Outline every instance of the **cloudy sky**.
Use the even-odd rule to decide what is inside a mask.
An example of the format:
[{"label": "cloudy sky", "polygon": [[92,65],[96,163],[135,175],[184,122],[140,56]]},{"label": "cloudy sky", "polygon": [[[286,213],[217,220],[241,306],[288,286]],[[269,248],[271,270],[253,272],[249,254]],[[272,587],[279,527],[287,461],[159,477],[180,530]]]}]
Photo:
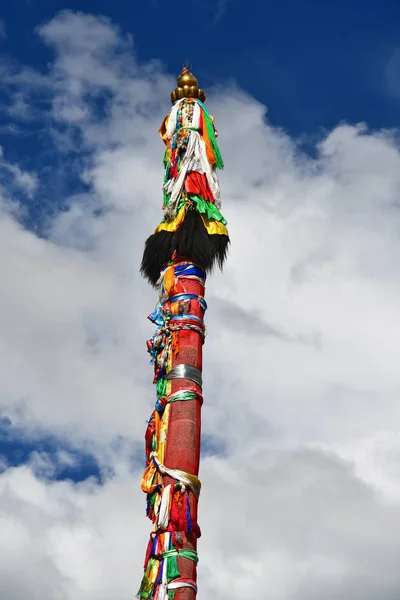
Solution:
[{"label": "cloudy sky", "polygon": [[204,374],[203,441],[199,599],[234,600],[250,597],[274,600],[399,600],[400,576],[398,570],[400,511],[400,371],[397,360],[400,343],[400,40],[400,7],[396,1],[282,1],[279,8],[265,0],[245,5],[237,0],[186,2],[184,16],[166,14],[164,1],[151,0],[136,10],[134,3],[81,0],[16,0],[0,14],[0,525],[0,597],[9,600],[128,600],[137,591],[150,527],[139,483],[143,467],[143,434],[155,397],[145,344],[153,329],[146,318],[156,303],[155,293],[137,273],[144,241],[161,219],[162,147],[157,132],[182,63],[188,58],[207,93],[209,111],[215,116],[226,167],[219,180],[233,244],[225,271],[209,278]]}]

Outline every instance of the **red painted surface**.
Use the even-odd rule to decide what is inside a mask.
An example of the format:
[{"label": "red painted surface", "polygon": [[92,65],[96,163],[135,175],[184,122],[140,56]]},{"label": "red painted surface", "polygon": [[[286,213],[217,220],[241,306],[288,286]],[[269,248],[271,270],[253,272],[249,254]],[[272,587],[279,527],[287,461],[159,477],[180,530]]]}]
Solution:
[{"label": "red painted surface", "polygon": [[[198,477],[200,456],[201,414],[201,405],[199,401],[176,402],[171,404],[165,459],[164,463],[166,467],[183,470]],[[179,364],[187,364],[202,369],[202,338],[198,332],[181,330],[175,334],[178,344],[178,352],[172,358],[172,368]],[[192,561],[179,557],[177,562],[182,577],[196,582],[196,564]],[[181,293],[189,293],[204,297],[204,288],[200,282],[194,280],[179,278],[179,282],[183,289]],[[193,382],[185,379],[174,379],[172,383],[172,393],[189,387],[201,392],[201,388]],[[190,588],[186,587],[177,590],[175,600],[195,600],[197,594]],[[183,547],[197,550],[197,540],[195,535],[187,536],[182,531]],[[190,307],[190,314],[203,318],[203,310],[197,300],[191,300]],[[194,495],[189,492],[192,521],[197,521],[197,501]],[[172,479],[165,476],[164,485],[176,482]]]}]

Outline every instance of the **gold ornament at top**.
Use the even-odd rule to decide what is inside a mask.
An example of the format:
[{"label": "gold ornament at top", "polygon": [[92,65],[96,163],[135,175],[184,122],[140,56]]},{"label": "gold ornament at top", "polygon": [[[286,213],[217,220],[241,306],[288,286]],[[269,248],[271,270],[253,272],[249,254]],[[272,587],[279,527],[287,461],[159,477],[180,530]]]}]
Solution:
[{"label": "gold ornament at top", "polygon": [[189,68],[185,66],[182,70],[178,78],[177,83],[177,87],[171,94],[171,101],[173,104],[178,100],[184,98],[198,98],[201,102],[205,102],[206,96],[204,90],[198,87],[198,81],[194,75],[190,72]]}]

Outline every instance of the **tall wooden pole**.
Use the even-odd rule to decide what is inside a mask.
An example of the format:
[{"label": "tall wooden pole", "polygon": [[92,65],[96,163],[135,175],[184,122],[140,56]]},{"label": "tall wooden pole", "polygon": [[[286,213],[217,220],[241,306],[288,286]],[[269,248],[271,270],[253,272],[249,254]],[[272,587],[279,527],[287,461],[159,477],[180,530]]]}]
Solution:
[{"label": "tall wooden pole", "polygon": [[[172,380],[172,393],[191,387],[200,395],[195,399],[188,402],[176,402],[171,406],[171,410],[165,460],[165,464],[172,467],[198,476],[200,457],[201,409],[202,388],[198,383],[183,378]],[[172,360],[172,368],[182,364],[191,365],[202,371],[202,346],[203,340],[201,335],[198,331],[182,330],[174,334],[177,338],[178,351]],[[182,577],[197,583],[196,566],[193,561],[183,558],[178,558],[178,566]],[[200,297],[204,297],[204,287],[200,282],[187,279],[181,280],[185,293],[192,294]],[[183,534],[183,547],[197,551],[197,531],[193,531]],[[177,591],[176,600],[195,600],[195,590],[191,588],[183,588]],[[192,522],[197,522],[197,505],[198,501],[195,495],[189,491],[189,499]],[[204,312],[198,301],[191,300],[190,314],[202,319]]]},{"label": "tall wooden pole", "polygon": [[204,297],[206,273],[218,262],[221,267],[225,258],[229,239],[225,221],[220,212],[219,188],[215,170],[223,166],[217,143],[213,122],[204,105],[205,95],[188,69],[184,68],[178,80],[178,87],[172,94],[173,108],[161,127],[160,133],[166,144],[164,190],[164,206],[166,217],[147,241],[141,267],[142,272],[159,291],[159,303],[149,319],[157,325],[156,333],[147,345],[154,364],[157,401],[146,432],[146,467],[141,486],[147,497],[147,514],[154,524],[154,530],[150,537],[145,559],[145,572],[137,597],[153,600],[194,600],[197,592],[197,540],[201,533],[197,521],[198,500],[201,486],[199,479],[202,391],[202,349],[205,334],[204,317],[206,306]]}]

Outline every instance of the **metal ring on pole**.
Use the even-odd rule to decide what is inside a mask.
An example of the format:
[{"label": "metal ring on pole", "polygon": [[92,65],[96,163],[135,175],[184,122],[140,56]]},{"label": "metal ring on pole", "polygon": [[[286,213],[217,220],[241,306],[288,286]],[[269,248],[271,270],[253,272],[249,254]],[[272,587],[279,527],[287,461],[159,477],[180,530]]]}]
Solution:
[{"label": "metal ring on pole", "polygon": [[176,379],[187,379],[192,381],[201,387],[202,385],[202,374],[201,370],[193,366],[185,364],[179,364],[174,367],[166,374],[165,379],[169,380]]}]

